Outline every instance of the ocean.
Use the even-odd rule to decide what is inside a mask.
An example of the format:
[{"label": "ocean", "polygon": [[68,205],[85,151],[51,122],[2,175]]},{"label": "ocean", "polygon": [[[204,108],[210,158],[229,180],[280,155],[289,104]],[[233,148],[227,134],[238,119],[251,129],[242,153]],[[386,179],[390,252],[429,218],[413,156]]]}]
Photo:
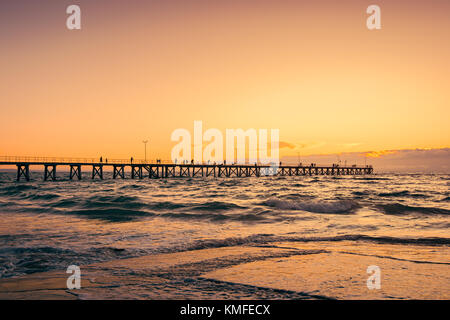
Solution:
[{"label": "ocean", "polygon": [[[410,271],[419,275],[438,265],[443,275],[435,285],[429,297],[449,299],[449,281],[450,175],[420,174],[376,174],[364,176],[288,176],[237,178],[181,178],[133,180],[129,179],[113,179],[108,171],[104,180],[69,181],[67,173],[58,172],[58,181],[42,181],[41,173],[33,172],[31,181],[15,182],[15,171],[1,171],[0,178],[0,278],[4,279],[54,270],[65,270],[70,265],[86,265],[137,257],[176,253],[195,253],[202,249],[227,248],[269,248],[284,247],[345,252],[361,256],[377,257],[379,264],[387,263],[393,271],[392,263],[402,261],[425,268],[418,271],[412,267]],[[249,271],[249,278],[242,281],[223,275],[225,283],[242,283],[255,288],[281,288],[276,298],[291,298],[294,292],[313,292],[318,296],[345,297],[333,292],[338,283],[332,281],[326,285],[310,283],[302,290],[290,283],[285,285],[278,280],[268,281],[270,277],[258,276]],[[232,297],[262,298],[266,296],[250,291]],[[416,298],[405,290],[395,291],[395,298]],[[210,273],[217,269],[199,264],[196,271]],[[275,268],[276,257],[271,256],[260,261],[274,261],[265,268]],[[158,298],[174,298],[161,289]],[[202,294],[189,296],[189,288],[182,297],[203,298]],[[223,258],[220,263],[227,268],[234,264]],[[314,279],[313,268],[309,267],[308,279]],[[130,298],[141,298],[147,296],[134,295],[127,291]],[[350,272],[345,263],[339,272]],[[356,298],[367,298],[366,294],[355,294]],[[254,258],[239,264],[255,262]],[[121,270],[132,274],[136,270]],[[430,270],[429,280],[435,278]],[[226,289],[216,289],[216,294]]]}]

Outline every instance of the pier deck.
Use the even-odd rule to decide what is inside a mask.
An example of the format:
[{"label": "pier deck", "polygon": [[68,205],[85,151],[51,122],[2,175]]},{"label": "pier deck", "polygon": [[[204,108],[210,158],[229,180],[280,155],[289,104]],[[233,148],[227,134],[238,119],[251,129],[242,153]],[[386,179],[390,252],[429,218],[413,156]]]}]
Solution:
[{"label": "pier deck", "polygon": [[57,180],[56,171],[57,166],[66,166],[70,167],[70,172],[69,179],[82,180],[82,167],[90,167],[90,179],[104,179],[103,172],[105,168],[111,168],[113,173],[113,179],[121,178],[122,179],[126,178],[126,168],[129,168],[129,175],[131,179],[140,178],[203,177],[256,177],[276,175],[287,176],[332,175],[356,175],[373,174],[373,166],[344,166],[334,165],[330,166],[300,165],[275,165],[253,164],[200,164],[173,163],[158,161],[153,161],[149,162],[142,160],[138,160],[131,162],[131,160],[121,160],[99,161],[95,159],[67,158],[46,158],[24,157],[0,157],[0,166],[17,166],[17,180],[25,179],[29,182],[31,175],[30,166],[39,166],[44,168],[43,180]]}]

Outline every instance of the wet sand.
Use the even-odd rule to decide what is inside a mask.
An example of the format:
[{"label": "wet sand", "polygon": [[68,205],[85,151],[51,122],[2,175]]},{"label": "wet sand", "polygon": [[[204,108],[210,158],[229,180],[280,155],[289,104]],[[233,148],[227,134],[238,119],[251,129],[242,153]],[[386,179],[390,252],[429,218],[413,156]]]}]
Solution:
[{"label": "wet sand", "polygon": [[[66,282],[69,275],[64,270],[38,273],[0,280],[0,299],[450,299],[450,256],[448,248],[428,246],[402,246],[387,244],[362,244],[357,242],[339,243],[326,242],[317,244],[290,242],[284,242],[266,246],[241,246],[216,248],[152,255],[81,266],[81,289],[68,290]],[[381,289],[367,289],[366,281],[369,276],[366,271],[371,264],[381,268]]]}]

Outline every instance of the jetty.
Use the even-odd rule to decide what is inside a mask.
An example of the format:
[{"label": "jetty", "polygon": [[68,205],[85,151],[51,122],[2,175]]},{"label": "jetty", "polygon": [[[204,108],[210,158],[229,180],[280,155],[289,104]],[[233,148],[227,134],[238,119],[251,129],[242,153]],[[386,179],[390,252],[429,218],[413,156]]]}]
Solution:
[{"label": "jetty", "polygon": [[135,160],[113,159],[71,158],[39,157],[23,157],[5,156],[0,158],[0,166],[15,166],[17,170],[17,181],[23,180],[30,181],[31,175],[30,166],[44,168],[43,180],[57,181],[57,166],[64,166],[70,168],[69,180],[83,180],[82,168],[88,168],[88,173],[91,179],[104,179],[104,168],[112,169],[114,179],[124,179],[128,176],[132,179],[155,178],[194,177],[242,177],[283,176],[301,176],[324,175],[336,176],[343,175],[365,175],[374,173],[372,165],[359,166],[355,165],[343,166],[336,164],[329,166],[317,166],[313,164],[305,165],[263,164],[257,163],[253,164],[199,163],[174,163],[170,161],[156,160]]}]

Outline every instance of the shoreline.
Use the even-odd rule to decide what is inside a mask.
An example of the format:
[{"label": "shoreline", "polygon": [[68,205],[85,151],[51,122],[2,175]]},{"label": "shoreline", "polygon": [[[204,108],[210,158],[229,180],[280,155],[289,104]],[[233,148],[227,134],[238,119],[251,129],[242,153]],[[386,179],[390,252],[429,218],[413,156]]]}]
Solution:
[{"label": "shoreline", "polygon": [[[121,259],[81,266],[81,288],[69,290],[66,283],[70,275],[64,270],[37,273],[11,278],[0,279],[0,299],[70,299],[153,299],[157,300],[182,299],[233,299],[237,300],[256,299],[268,300],[317,299],[450,299],[449,250],[447,246],[439,247],[441,252],[433,255],[433,247],[415,246],[413,252],[402,246],[353,242],[343,244],[282,242],[264,246],[240,246],[213,248],[151,255]],[[367,288],[367,266],[378,265],[381,270],[381,289],[373,290]],[[416,251],[423,251],[422,258]]]}]

